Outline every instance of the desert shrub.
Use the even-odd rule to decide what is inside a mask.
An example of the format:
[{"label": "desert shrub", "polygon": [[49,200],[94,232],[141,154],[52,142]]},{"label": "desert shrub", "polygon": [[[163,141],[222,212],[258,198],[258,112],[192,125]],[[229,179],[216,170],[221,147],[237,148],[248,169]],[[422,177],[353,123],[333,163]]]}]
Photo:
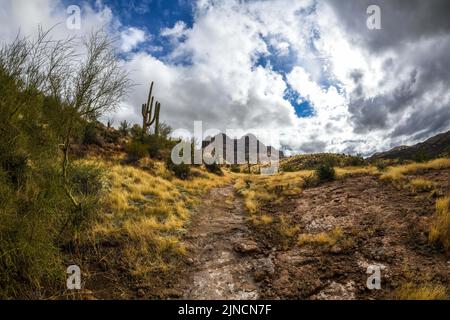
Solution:
[{"label": "desert shrub", "polygon": [[148,156],[148,150],[149,146],[148,145],[136,140],[129,142],[125,147],[125,151],[129,160],[134,161],[136,161],[145,157]]},{"label": "desert shrub", "polygon": [[188,179],[191,175],[190,165],[182,163],[180,164],[174,164],[170,157],[166,161],[166,167],[172,172],[173,172],[176,177],[182,180]]},{"label": "desert shrub", "polygon": [[215,162],[211,163],[213,164],[207,164],[205,163],[204,165],[207,171],[214,174],[219,175],[223,175],[223,173],[219,164]]},{"label": "desert shrub", "polygon": [[134,124],[129,130],[130,134],[133,139],[138,139],[142,137],[142,129],[140,125],[136,124]]},{"label": "desert shrub", "polygon": [[425,162],[429,160],[430,160],[430,158],[423,150],[419,150],[414,154],[413,159],[415,162],[419,162],[420,163]]},{"label": "desert shrub", "polygon": [[376,168],[380,171],[384,171],[387,167],[387,163],[385,161],[381,160],[377,160],[375,163]]},{"label": "desert shrub", "polygon": [[236,173],[240,173],[241,171],[240,166],[236,164],[232,164],[234,165],[231,165],[230,170],[231,172]]},{"label": "desert shrub", "polygon": [[105,175],[104,170],[93,164],[89,164],[81,162],[72,165],[70,170],[68,179],[73,191],[78,195],[82,197],[93,197],[97,199],[100,197],[101,193],[107,186],[107,182],[105,179]]},{"label": "desert shrub", "polygon": [[107,143],[110,143],[117,144],[122,136],[121,132],[112,128],[111,129],[103,130],[102,136]]},{"label": "desert shrub", "polygon": [[294,172],[299,170],[299,169],[295,167],[296,166],[290,163],[282,163],[280,169],[282,170],[280,171],[287,172]]},{"label": "desert shrub", "polygon": [[24,153],[20,152],[16,152],[12,151],[12,152],[3,153],[0,157],[0,165],[3,169],[7,176],[9,181],[17,188],[23,185],[25,181],[28,169],[27,162],[28,158]]},{"label": "desert shrub", "polygon": [[343,161],[344,166],[362,166],[366,164],[366,163],[363,157],[359,155],[355,156],[349,156]]},{"label": "desert shrub", "polygon": [[313,174],[309,175],[302,177],[302,187],[307,188],[312,188],[317,186],[319,182],[318,178],[316,174]]},{"label": "desert shrub", "polygon": [[100,131],[95,122],[91,122],[86,124],[82,141],[83,144],[88,145],[96,145],[101,146],[105,143],[100,133]]},{"label": "desert shrub", "polygon": [[125,120],[121,122],[120,121],[119,130],[118,128],[119,133],[123,136],[128,136],[130,130],[130,126],[128,122]]},{"label": "desert shrub", "polygon": [[167,159],[167,156],[170,155],[172,149],[175,144],[173,141],[163,136],[157,135],[149,135],[144,138],[144,142],[148,147],[148,151],[151,158],[156,159],[162,160]]},{"label": "desert shrub", "polygon": [[326,182],[335,180],[336,175],[334,167],[329,163],[324,163],[320,165],[315,169],[315,174],[321,183],[322,182]]},{"label": "desert shrub", "polygon": [[26,176],[26,188],[17,189],[11,182],[6,172],[0,169],[0,225],[0,298],[15,298],[22,297],[39,298],[44,296],[57,287],[64,275],[61,265],[61,258],[58,243],[58,236],[62,223],[69,213],[72,207],[59,183],[58,171],[50,167],[43,166],[38,162],[33,169]]}]

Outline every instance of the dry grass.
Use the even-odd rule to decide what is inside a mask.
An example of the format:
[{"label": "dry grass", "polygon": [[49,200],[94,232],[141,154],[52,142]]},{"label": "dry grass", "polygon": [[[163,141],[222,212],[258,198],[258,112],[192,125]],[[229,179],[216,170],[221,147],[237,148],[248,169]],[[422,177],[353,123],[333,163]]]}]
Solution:
[{"label": "dry grass", "polygon": [[362,167],[361,166],[357,167],[351,167],[335,168],[336,174],[337,179],[358,175],[372,175],[379,174],[379,173],[378,169],[374,166],[366,166]]},{"label": "dry grass", "polygon": [[282,173],[275,175],[268,176],[266,175],[235,175],[237,178],[235,185],[235,191],[244,198],[245,208],[249,214],[255,214],[259,212],[261,207],[268,202],[279,203],[286,197],[301,194],[304,183],[304,178],[313,173],[310,171],[298,171],[300,172],[288,173]]},{"label": "dry grass", "polygon": [[198,172],[197,177],[187,181],[177,179],[166,169],[163,163],[145,160],[150,163],[142,163],[137,167],[122,165],[117,162],[109,162],[97,159],[83,160],[82,161],[95,163],[106,170],[109,183],[109,189],[103,201],[105,209],[101,219],[94,225],[90,232],[91,241],[95,243],[102,239],[116,240],[123,244],[122,255],[129,265],[130,274],[134,276],[143,276],[153,271],[165,271],[170,269],[172,259],[185,254],[186,250],[180,240],[190,216],[190,210],[207,190],[229,181],[229,176],[220,177],[195,168]]},{"label": "dry grass", "polygon": [[256,226],[265,226],[273,223],[274,222],[274,218],[271,216],[264,214],[260,215],[252,215],[249,220]]},{"label": "dry grass", "polygon": [[449,298],[446,292],[446,288],[441,285],[434,285],[430,284],[418,286],[408,283],[398,288],[395,294],[395,297],[400,300],[445,300]]},{"label": "dry grass", "polygon": [[417,179],[413,179],[409,182],[409,186],[413,192],[423,192],[432,191],[434,188],[434,183],[431,181],[426,179],[418,178]]},{"label": "dry grass", "polygon": [[424,172],[431,170],[435,170],[446,169],[450,168],[450,158],[441,158],[437,159],[424,163],[413,163],[404,165],[389,167],[386,170],[381,176],[381,180],[392,181],[397,181],[405,179],[405,174],[412,174]]},{"label": "dry grass", "polygon": [[429,241],[432,243],[437,243],[442,245],[446,251],[450,251],[450,196],[446,196],[448,197],[441,198],[436,201],[436,211],[434,219],[432,223],[429,235]]},{"label": "dry grass", "polygon": [[291,223],[285,216],[280,216],[279,218],[279,222],[277,228],[278,231],[281,236],[288,239],[292,238],[297,234],[299,230],[299,226],[296,225]]},{"label": "dry grass", "polygon": [[324,246],[322,245],[330,246],[334,245],[344,237],[341,227],[335,227],[329,232],[323,232],[316,234],[301,234],[298,238],[298,244],[302,246],[303,245],[313,245]]}]

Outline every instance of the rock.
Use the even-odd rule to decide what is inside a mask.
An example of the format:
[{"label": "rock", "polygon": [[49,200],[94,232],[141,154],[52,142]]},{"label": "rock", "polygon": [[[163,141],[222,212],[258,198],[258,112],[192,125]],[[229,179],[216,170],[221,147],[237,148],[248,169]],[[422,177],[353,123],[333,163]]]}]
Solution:
[{"label": "rock", "polygon": [[145,295],[145,290],[141,288],[139,289],[138,289],[137,293],[138,297],[144,297]]},{"label": "rock", "polygon": [[329,250],[330,253],[335,254],[339,254],[343,252],[344,251],[342,247],[338,245],[333,245]]},{"label": "rock", "polygon": [[272,259],[268,258],[263,258],[256,260],[252,263],[254,263],[253,267],[254,271],[254,277],[256,281],[261,281],[266,277],[271,275],[275,273],[275,267],[272,261]]},{"label": "rock", "polygon": [[102,271],[107,271],[108,269],[108,265],[105,260],[102,260],[99,262],[99,266]]},{"label": "rock", "polygon": [[236,251],[244,254],[255,253],[259,252],[258,244],[255,242],[251,240],[246,240],[235,244],[234,249]]},{"label": "rock", "polygon": [[81,296],[81,300],[96,300],[96,298],[93,292],[93,291],[87,289],[83,289],[85,290],[82,290],[80,296]]}]

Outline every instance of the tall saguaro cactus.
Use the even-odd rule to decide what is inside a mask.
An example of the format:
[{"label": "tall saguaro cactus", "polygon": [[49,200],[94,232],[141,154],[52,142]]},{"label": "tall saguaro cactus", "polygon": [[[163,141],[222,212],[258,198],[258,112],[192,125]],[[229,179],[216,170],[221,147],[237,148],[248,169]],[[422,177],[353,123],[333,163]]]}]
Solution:
[{"label": "tall saguaro cactus", "polygon": [[[142,104],[143,130],[142,135],[144,136],[147,132],[153,123],[155,123],[155,134],[158,135],[159,133],[159,116],[161,104],[157,100],[154,104],[154,97],[152,94],[153,86],[154,82],[152,81],[149,92],[147,103]],[[153,107],[155,108],[153,113]]]}]

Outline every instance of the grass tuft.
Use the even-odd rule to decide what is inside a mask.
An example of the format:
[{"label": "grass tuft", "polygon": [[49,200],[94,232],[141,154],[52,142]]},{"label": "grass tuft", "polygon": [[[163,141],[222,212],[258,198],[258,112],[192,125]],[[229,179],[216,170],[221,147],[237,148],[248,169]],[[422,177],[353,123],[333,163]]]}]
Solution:
[{"label": "grass tuft", "polygon": [[396,290],[395,297],[400,300],[444,300],[448,299],[448,295],[447,295],[445,287],[441,285],[432,285],[432,284],[417,286],[409,283],[403,285]]},{"label": "grass tuft", "polygon": [[298,238],[298,244],[302,246],[303,245],[315,245],[320,246],[324,245],[328,246],[332,246],[334,245],[343,238],[343,233],[341,227],[335,227],[329,232],[323,232],[316,234],[301,234]]},{"label": "grass tuft", "polygon": [[429,242],[442,245],[444,249],[448,252],[450,249],[450,214],[449,210],[450,206],[450,196],[446,196],[448,197],[441,198],[436,201],[436,211],[434,219],[432,223],[431,228],[429,234]]}]

